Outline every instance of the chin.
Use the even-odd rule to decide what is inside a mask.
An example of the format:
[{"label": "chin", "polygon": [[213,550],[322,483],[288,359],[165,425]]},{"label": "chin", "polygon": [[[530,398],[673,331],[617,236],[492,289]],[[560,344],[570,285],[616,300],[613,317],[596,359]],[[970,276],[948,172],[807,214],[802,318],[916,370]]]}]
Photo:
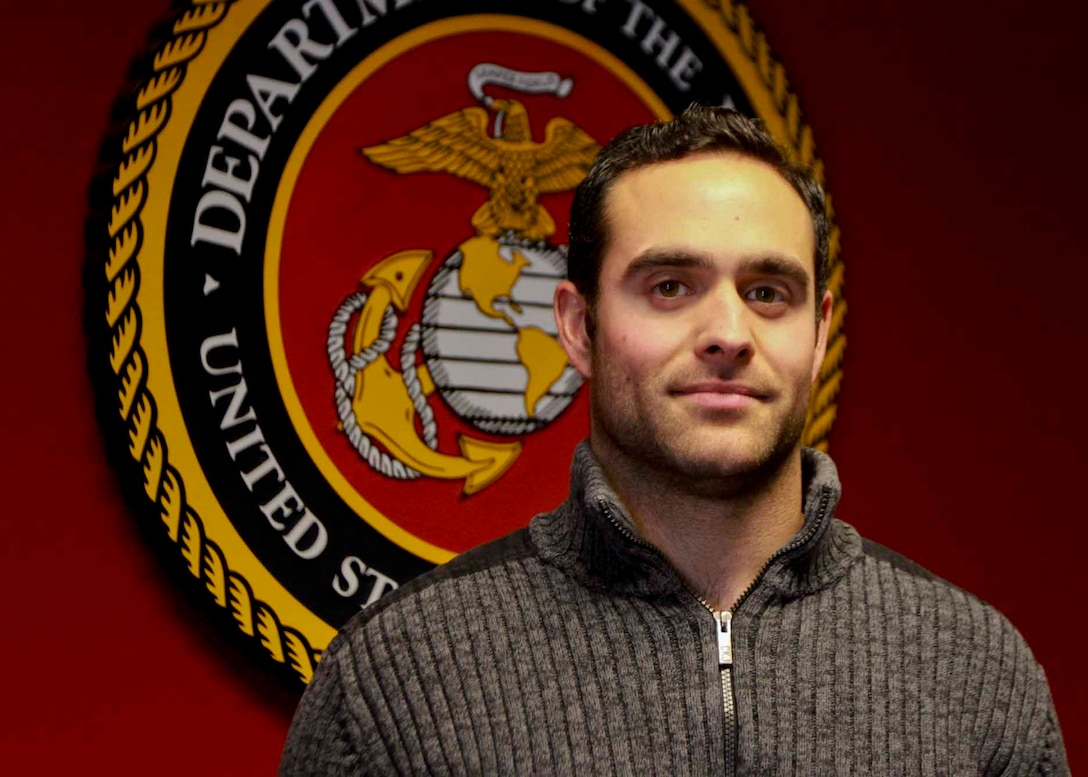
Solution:
[{"label": "chin", "polygon": [[683,445],[663,446],[664,458],[669,461],[663,463],[679,477],[695,481],[744,481],[763,480],[777,473],[798,447],[799,435],[785,435],[755,438],[748,435],[726,435],[724,440],[720,434],[712,440],[703,441],[686,439]]},{"label": "chin", "polygon": [[751,475],[764,469],[768,463],[766,457],[732,449],[717,454],[696,456],[690,455],[675,457],[676,467],[679,473],[684,473],[693,478],[711,479],[743,477]]}]

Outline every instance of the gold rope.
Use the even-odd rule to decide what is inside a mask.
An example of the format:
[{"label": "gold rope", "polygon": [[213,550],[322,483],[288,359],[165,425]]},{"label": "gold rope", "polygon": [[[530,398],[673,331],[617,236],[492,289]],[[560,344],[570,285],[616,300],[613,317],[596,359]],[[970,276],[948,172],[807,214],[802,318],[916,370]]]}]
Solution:
[{"label": "gold rope", "polygon": [[124,157],[115,171],[112,189],[114,198],[108,223],[111,245],[104,269],[110,287],[103,316],[111,331],[110,363],[117,380],[118,411],[127,428],[130,455],[140,468],[147,498],[157,506],[168,536],[178,547],[190,574],[204,584],[216,605],[229,611],[241,632],[257,640],[275,661],[291,666],[304,683],[311,679],[319,654],[299,631],[284,625],[270,605],[256,598],[246,579],[230,569],[225,556],[217,544],[207,538],[201,517],[187,504],[181,475],[169,463],[166,441],[157,425],[155,400],[147,388],[148,361],[140,343],[140,311],[136,301],[140,283],[138,256],[144,227],[139,218],[147,197],[147,175],[155,159],[156,138],[169,121],[172,95],[185,78],[187,64],[201,53],[209,30],[224,19],[230,3],[197,0],[174,21],[171,38],[159,46],[153,58],[153,74],[142,86],[136,97],[137,116],[128,126],[120,145]]}]

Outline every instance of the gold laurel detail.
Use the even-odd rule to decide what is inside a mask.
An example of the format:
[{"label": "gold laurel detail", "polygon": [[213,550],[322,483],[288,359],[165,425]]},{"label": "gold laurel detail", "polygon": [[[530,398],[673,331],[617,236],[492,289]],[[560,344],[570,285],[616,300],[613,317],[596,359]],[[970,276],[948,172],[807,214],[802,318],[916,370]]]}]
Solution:
[{"label": "gold laurel detail", "polygon": [[217,605],[222,608],[227,606],[227,565],[222,553],[211,547],[206,547],[204,554],[203,576],[207,589],[213,597]]},{"label": "gold laurel detail", "polygon": [[298,674],[305,677],[312,677],[316,664],[307,642],[303,636],[294,629],[284,629],[284,637],[288,661]]},{"label": "gold laurel detail", "polygon": [[[748,56],[756,66],[764,86],[773,98],[776,107],[785,120],[788,138],[788,149],[826,189],[824,162],[818,157],[811,127],[804,120],[797,95],[792,91],[782,65],[775,57],[765,35],[754,22],[747,7],[743,3],[732,0],[703,0],[708,7],[712,8],[735,35]],[[830,194],[825,195],[830,226],[829,245],[829,288],[835,299],[835,306],[829,328],[827,350],[811,395],[808,420],[802,440],[803,445],[827,450],[830,431],[837,412],[836,400],[842,380],[842,364],[846,343],[843,327],[847,308],[843,295],[844,277],[839,230],[834,220],[834,209]]]},{"label": "gold laurel detail", "polygon": [[172,66],[185,64],[198,55],[203,47],[205,36],[203,32],[183,34],[164,44],[155,55],[153,63],[153,70],[161,70]]},{"label": "gold laurel detail", "polygon": [[[140,111],[137,121],[130,124],[122,145],[123,152],[128,153],[142,144],[148,139],[158,133],[166,121],[168,116],[167,106],[161,103],[157,103],[146,109]],[[119,190],[115,183],[115,193]]]},{"label": "gold laurel detail", "polygon": [[139,238],[140,232],[137,224],[129,224],[114,240],[108,253],[108,260],[106,266],[106,276],[108,281],[113,282],[116,277],[130,262],[139,244]]},{"label": "gold laurel detail", "polygon": [[223,21],[232,2],[194,2],[174,21],[172,37],[161,45],[153,57],[152,74],[141,86],[135,100],[138,115],[129,123],[119,145],[124,158],[118,165],[113,180],[113,201],[107,225],[111,243],[103,269],[109,286],[103,317],[110,330],[110,365],[117,378],[117,407],[126,429],[131,457],[140,470],[146,497],[157,506],[168,537],[178,548],[190,574],[204,584],[218,608],[227,609],[243,634],[257,638],[274,661],[290,666],[304,683],[309,681],[319,654],[299,631],[283,625],[271,606],[255,598],[247,581],[231,569],[221,549],[207,537],[201,517],[186,503],[184,484],[180,475],[169,462],[167,439],[158,427],[155,401],[147,386],[148,363],[140,339],[140,313],[137,300],[140,283],[138,262],[142,231],[140,216],[147,197],[147,175],[155,160],[156,140],[171,116],[171,96],[185,78],[187,65],[202,51],[207,31]]},{"label": "gold laurel detail", "polygon": [[161,518],[167,530],[168,535],[171,541],[177,542],[180,520],[184,506],[184,498],[179,481],[172,470],[167,470],[164,475],[159,494],[159,503]]},{"label": "gold laurel detail", "polygon": [[172,93],[181,82],[183,75],[180,68],[171,68],[150,78],[138,92],[136,99],[136,108],[141,111],[163,100]]},{"label": "gold laurel detail", "polygon": [[252,605],[252,598],[248,593],[248,588],[239,580],[231,580],[230,586],[231,610],[240,630],[248,636],[254,637]]},{"label": "gold laurel detail", "polygon": [[138,331],[137,322],[137,310],[133,307],[128,307],[123,314],[123,318],[113,326],[110,358],[111,366],[115,374],[120,374],[126,360],[136,342]]},{"label": "gold laurel detail", "polygon": [[284,645],[279,633],[279,624],[274,612],[261,602],[254,602],[257,615],[256,622],[258,637],[267,650],[276,661],[283,663],[285,660]]},{"label": "gold laurel detail", "polygon": [[137,181],[131,186],[119,193],[115,193],[115,202],[111,208],[111,214],[108,228],[111,236],[116,235],[123,225],[131,221],[143,206],[145,190],[143,179]]},{"label": "gold laurel detail", "polygon": [[150,167],[153,157],[153,151],[147,146],[141,146],[127,157],[119,166],[113,187],[115,195],[136,183]]},{"label": "gold laurel detail", "polygon": [[123,272],[114,280],[107,298],[107,304],[106,317],[108,326],[114,326],[122,314],[126,312],[138,285],[138,282],[134,266],[124,267]]},{"label": "gold laurel detail", "polygon": [[150,500],[156,501],[161,481],[162,471],[165,464],[165,451],[161,435],[155,432],[151,437],[146,447],[143,464],[144,486],[145,493]]},{"label": "gold laurel detail", "polygon": [[202,523],[195,513],[187,509],[181,523],[178,541],[180,551],[187,564],[190,574],[194,577],[201,579],[201,567],[200,560],[204,543],[204,528]]},{"label": "gold laurel detail", "polygon": [[141,394],[130,418],[129,439],[129,451],[133,458],[139,462],[147,451],[147,444],[151,435],[154,418],[153,400],[149,394]]},{"label": "gold laurel detail", "polygon": [[207,0],[203,2],[197,0],[192,4],[195,6],[182,14],[174,24],[175,35],[210,28],[218,24],[226,14],[229,3],[216,0]]},{"label": "gold laurel detail", "polygon": [[119,410],[122,418],[127,418],[140,389],[141,382],[144,376],[144,364],[142,354],[136,352],[124,367],[124,374],[120,375],[120,383],[118,392]]}]

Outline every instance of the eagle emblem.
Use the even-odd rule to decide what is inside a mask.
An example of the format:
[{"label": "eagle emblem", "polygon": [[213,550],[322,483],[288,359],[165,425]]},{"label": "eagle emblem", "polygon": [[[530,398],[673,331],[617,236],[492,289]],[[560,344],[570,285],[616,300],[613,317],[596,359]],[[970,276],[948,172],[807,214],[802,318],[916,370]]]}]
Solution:
[{"label": "eagle emblem", "polygon": [[550,310],[551,293],[565,273],[565,247],[547,244],[557,225],[538,197],[572,189],[582,180],[601,146],[570,120],[558,116],[547,122],[543,142],[534,142],[527,107],[519,99],[490,97],[483,89],[495,83],[517,91],[566,97],[573,83],[555,73],[524,73],[484,62],[471,69],[468,88],[481,103],[438,118],[400,137],[359,149],[365,160],[399,174],[444,172],[487,188],[490,196],[470,217],[475,235],[465,238],[432,276],[424,302],[422,320],[407,328],[395,367],[386,354],[396,337],[397,315],[404,315],[433,255],[427,248],[407,249],[380,261],[359,281],[363,289],[346,299],[329,328],[329,361],[337,380],[336,399],[342,429],[365,462],[386,476],[407,479],[423,476],[463,480],[466,496],[482,489],[506,473],[522,449],[521,440],[493,441],[459,433],[460,454],[439,452],[430,397],[437,391],[454,413],[471,426],[497,436],[521,435],[545,427],[568,406],[582,382],[557,341]]},{"label": "eagle emblem", "polygon": [[[566,118],[552,118],[546,126],[544,142],[533,142],[527,109],[516,99],[491,99],[487,108],[495,115],[493,123],[484,108],[469,107],[440,118],[390,142],[362,149],[362,153],[371,161],[401,174],[425,171],[447,172],[490,189],[490,197],[472,216],[471,223],[479,236],[495,238],[511,233],[528,240],[543,241],[553,235],[556,228],[554,220],[538,202],[539,194],[565,191],[576,186],[586,174],[599,148],[597,142]],[[489,125],[494,126],[494,135],[489,134]]]}]

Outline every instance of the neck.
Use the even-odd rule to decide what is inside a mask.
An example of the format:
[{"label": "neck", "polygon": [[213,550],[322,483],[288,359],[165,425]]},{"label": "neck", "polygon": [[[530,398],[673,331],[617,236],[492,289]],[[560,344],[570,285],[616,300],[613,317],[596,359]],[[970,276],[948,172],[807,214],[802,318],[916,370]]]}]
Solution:
[{"label": "neck", "polygon": [[760,573],[767,560],[797,532],[804,521],[800,448],[794,448],[785,458],[765,470],[718,484],[719,488],[709,489],[703,484],[684,483],[683,479],[642,462],[632,461],[611,445],[601,444],[596,438],[590,444],[610,484],[633,520],[637,532],[664,554],[692,590],[715,610],[730,609]]}]

